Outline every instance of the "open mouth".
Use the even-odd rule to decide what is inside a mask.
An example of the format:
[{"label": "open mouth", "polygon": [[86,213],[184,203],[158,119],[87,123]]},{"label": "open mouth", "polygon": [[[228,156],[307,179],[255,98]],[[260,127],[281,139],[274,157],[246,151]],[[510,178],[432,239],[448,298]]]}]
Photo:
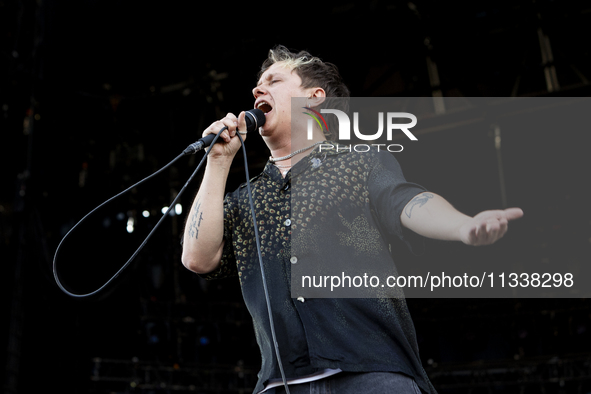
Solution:
[{"label": "open mouth", "polygon": [[262,101],[257,105],[257,109],[260,109],[265,115],[269,113],[273,109],[271,105],[266,102]]}]

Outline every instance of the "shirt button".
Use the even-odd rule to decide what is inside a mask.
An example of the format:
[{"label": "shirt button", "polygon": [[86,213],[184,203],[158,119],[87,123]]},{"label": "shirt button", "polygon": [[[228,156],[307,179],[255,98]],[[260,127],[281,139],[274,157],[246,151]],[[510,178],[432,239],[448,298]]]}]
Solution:
[{"label": "shirt button", "polygon": [[290,259],[290,261],[292,264],[296,264],[298,260],[296,256],[292,256]]},{"label": "shirt button", "polygon": [[288,219],[284,222],[285,226],[289,226],[291,225],[291,221],[292,220]]},{"label": "shirt button", "polygon": [[305,303],[305,301],[304,297],[300,296],[296,299],[299,301],[303,303],[304,301]]}]

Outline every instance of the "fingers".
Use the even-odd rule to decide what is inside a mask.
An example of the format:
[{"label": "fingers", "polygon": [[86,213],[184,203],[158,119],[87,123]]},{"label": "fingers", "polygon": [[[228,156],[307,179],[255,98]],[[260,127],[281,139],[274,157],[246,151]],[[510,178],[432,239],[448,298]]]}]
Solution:
[{"label": "fingers", "polygon": [[465,242],[469,245],[478,246],[478,236],[477,231],[478,233],[478,227],[476,226],[474,226],[470,231],[468,235],[468,242]]},{"label": "fingers", "polygon": [[488,245],[494,243],[504,236],[508,229],[508,222],[523,217],[523,211],[519,208],[510,208],[503,210],[496,210],[484,211],[474,217],[475,221],[473,231],[471,234],[472,245]]},{"label": "fingers", "polygon": [[486,222],[482,222],[476,225],[474,230],[474,234],[472,239],[473,241],[472,245],[477,246],[485,245],[489,244],[489,240],[490,236],[489,229],[490,229],[488,221]]},{"label": "fingers", "polygon": [[483,245],[489,245],[496,242],[506,234],[508,227],[508,220],[504,218],[496,219],[495,217],[476,224],[470,234],[470,238],[472,242],[472,245],[478,246]]},{"label": "fingers", "polygon": [[235,136],[238,123],[238,119],[233,113],[228,113],[225,117],[213,123],[204,131],[202,136],[204,137],[209,134],[216,134],[225,127],[228,129],[224,130],[220,136],[226,143],[230,142],[231,138]]},{"label": "fingers", "polygon": [[235,115],[231,113],[228,113],[225,118],[222,119],[224,125],[228,127],[229,128],[225,131],[226,135],[225,142],[229,142],[231,138],[235,136],[238,123],[237,119]]},{"label": "fingers", "polygon": [[508,229],[508,221],[505,219],[501,219],[499,222],[499,238],[503,237],[507,231]]}]

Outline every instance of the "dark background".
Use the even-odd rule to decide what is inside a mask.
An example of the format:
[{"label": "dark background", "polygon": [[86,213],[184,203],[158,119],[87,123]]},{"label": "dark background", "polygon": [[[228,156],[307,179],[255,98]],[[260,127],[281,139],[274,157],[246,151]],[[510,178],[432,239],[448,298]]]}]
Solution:
[{"label": "dark background", "polygon": [[[184,213],[168,217],[116,284],[92,299],[76,300],[60,292],[53,279],[52,262],[57,245],[70,228],[95,206],[168,163],[200,135],[203,129],[226,113],[250,109],[257,71],[269,48],[277,44],[308,51],[337,65],[354,96],[589,96],[591,3],[566,1],[395,2],[383,1],[316,2],[311,4],[114,1],[0,0],[0,220],[1,296],[0,354],[3,388],[8,394],[56,391],[67,393],[154,392],[248,393],[254,387],[260,356],[236,280],[206,282],[181,267],[179,242],[186,213],[199,184],[198,174],[180,200]],[[538,135],[534,129],[503,133],[503,182],[492,130],[477,131],[469,138],[444,130],[421,137],[433,147],[418,164],[415,156],[398,156],[407,177],[442,195],[467,214],[506,205],[523,207],[526,214],[500,243],[485,249],[431,241],[425,258],[445,254],[476,260],[485,254],[537,263],[590,263],[591,215],[588,205],[588,136],[557,127],[555,134]],[[506,299],[408,299],[416,326],[423,363],[441,393],[512,392],[591,393],[591,311],[588,299]],[[105,282],[133,253],[194,170],[201,155],[181,159],[163,173],[100,210],[63,245],[58,268],[63,282],[72,292],[90,292]],[[256,175],[269,154],[256,135],[247,141],[250,172]],[[239,153],[227,188],[233,188],[245,179]],[[125,231],[130,218],[134,220],[134,232]]]}]

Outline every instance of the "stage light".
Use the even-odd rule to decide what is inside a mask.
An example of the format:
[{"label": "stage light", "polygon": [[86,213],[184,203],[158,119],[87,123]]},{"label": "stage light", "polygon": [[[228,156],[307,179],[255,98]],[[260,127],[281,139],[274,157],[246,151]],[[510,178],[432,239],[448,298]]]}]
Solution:
[{"label": "stage light", "polygon": [[132,233],[134,230],[134,221],[133,217],[129,217],[127,223],[127,231],[128,233]]},{"label": "stage light", "polygon": [[146,218],[150,216],[150,212],[148,210],[144,210],[142,213],[142,216]]},{"label": "stage light", "polygon": [[177,215],[181,215],[182,213],[182,205],[180,204],[176,204],[175,207],[175,212]]}]

